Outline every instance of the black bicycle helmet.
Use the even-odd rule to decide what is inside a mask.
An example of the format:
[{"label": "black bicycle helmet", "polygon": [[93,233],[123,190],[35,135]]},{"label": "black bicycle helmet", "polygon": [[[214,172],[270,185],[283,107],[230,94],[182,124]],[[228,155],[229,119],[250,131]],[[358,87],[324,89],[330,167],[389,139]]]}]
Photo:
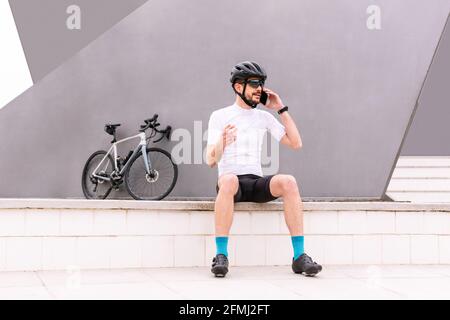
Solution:
[{"label": "black bicycle helmet", "polygon": [[267,76],[266,71],[255,62],[248,61],[244,61],[239,63],[232,68],[230,81],[233,85],[237,80],[245,80],[251,77],[257,77],[266,80]]},{"label": "black bicycle helmet", "polygon": [[[264,69],[255,62],[248,61],[244,61],[239,63],[232,68],[230,80],[232,87],[236,94],[240,96],[246,104],[253,108],[254,108],[258,105],[248,100],[245,96],[246,83],[245,81],[250,78],[255,78],[253,77],[259,78],[265,81],[267,79],[267,75]],[[244,85],[243,94],[240,93],[235,90],[234,85],[238,81],[243,81]]]}]

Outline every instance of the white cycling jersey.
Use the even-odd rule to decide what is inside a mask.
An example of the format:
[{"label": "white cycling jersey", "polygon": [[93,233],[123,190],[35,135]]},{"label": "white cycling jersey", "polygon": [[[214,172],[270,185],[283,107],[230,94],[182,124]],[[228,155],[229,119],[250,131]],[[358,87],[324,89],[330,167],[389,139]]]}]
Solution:
[{"label": "white cycling jersey", "polygon": [[261,159],[261,155],[264,135],[268,130],[278,142],[286,134],[285,128],[271,113],[256,108],[252,109],[245,109],[236,104],[214,111],[210,116],[208,128],[208,145],[215,145],[221,136],[225,127],[229,124],[235,125],[237,132],[237,136],[236,141],[225,147],[222,157],[218,164],[218,176],[229,173],[237,175],[248,174],[253,174],[262,176]]}]

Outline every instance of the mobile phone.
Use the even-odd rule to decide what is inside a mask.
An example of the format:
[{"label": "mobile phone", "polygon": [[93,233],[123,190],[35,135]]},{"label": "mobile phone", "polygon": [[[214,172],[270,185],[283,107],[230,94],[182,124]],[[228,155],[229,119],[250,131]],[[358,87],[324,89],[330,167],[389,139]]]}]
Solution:
[{"label": "mobile phone", "polygon": [[261,103],[265,105],[266,105],[268,97],[267,93],[263,90],[262,90],[260,99],[260,103]]}]

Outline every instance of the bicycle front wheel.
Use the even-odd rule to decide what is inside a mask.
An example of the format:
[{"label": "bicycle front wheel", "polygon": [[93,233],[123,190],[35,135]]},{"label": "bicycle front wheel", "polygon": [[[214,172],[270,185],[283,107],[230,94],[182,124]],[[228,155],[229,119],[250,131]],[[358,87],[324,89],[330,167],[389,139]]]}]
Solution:
[{"label": "bicycle front wheel", "polygon": [[132,159],[130,164],[125,173],[125,183],[127,190],[132,197],[137,200],[160,200],[166,197],[171,192],[175,185],[177,179],[178,171],[176,164],[173,163],[170,153],[162,149],[156,148],[147,148],[147,156],[151,165],[150,174],[147,174],[145,169],[144,158],[141,153]]}]

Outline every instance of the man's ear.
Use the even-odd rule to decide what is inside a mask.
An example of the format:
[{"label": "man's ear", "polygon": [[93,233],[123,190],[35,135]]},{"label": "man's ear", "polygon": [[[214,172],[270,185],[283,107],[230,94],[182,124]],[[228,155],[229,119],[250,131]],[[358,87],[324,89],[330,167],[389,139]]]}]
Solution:
[{"label": "man's ear", "polygon": [[235,90],[240,93],[242,93],[243,85],[241,83],[237,82],[236,81],[233,85]]}]

